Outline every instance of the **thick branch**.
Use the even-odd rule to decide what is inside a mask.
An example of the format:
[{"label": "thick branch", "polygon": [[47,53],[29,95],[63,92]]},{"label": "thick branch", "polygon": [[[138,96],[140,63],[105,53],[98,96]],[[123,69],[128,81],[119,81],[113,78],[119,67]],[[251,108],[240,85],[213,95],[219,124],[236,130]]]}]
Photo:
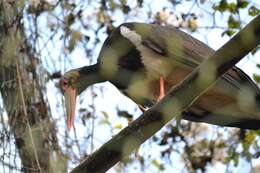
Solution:
[{"label": "thick branch", "polygon": [[[212,56],[206,60],[178,85],[170,90],[170,91],[162,100],[147,111],[141,116],[100,148],[91,155],[72,171],[72,173],[101,173],[105,172],[124,157],[128,156],[131,152],[162,128],[166,123],[177,116],[180,116],[182,112],[211,86],[229,69],[233,66],[260,43],[260,16],[257,16],[254,20],[243,29],[227,43],[222,47]],[[210,72],[212,73],[212,77],[205,79],[202,75]],[[203,78],[203,85],[201,83]]]}]

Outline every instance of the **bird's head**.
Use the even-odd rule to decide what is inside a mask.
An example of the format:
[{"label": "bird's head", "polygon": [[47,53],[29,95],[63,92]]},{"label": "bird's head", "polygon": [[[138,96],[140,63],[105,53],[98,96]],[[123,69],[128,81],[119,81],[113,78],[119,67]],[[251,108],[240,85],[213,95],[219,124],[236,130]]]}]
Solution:
[{"label": "bird's head", "polygon": [[74,70],[73,70],[66,72],[60,81],[60,87],[65,98],[65,102],[67,118],[66,122],[67,124],[68,129],[70,129],[72,127],[75,115],[76,102],[76,98],[79,93],[81,93],[80,87],[79,86],[80,74],[78,70],[76,69]]},{"label": "bird's head", "polygon": [[64,75],[60,81],[60,87],[65,98],[65,102],[67,119],[67,126],[69,130],[72,127],[75,115],[76,103],[76,99],[77,95],[79,95],[89,86],[96,83],[103,82],[104,80],[99,74],[99,68],[98,64],[94,64],[94,65],[87,66],[76,69],[71,70],[65,73]]}]

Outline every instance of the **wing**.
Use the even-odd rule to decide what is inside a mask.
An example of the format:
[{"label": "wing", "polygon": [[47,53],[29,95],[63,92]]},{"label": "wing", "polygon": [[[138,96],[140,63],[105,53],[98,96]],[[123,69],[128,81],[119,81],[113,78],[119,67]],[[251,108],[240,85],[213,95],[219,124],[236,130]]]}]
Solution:
[{"label": "wing", "polygon": [[[237,98],[238,94],[247,90],[253,93],[258,97],[260,92],[256,84],[252,80],[252,79],[239,68],[234,66],[225,74],[221,78],[214,87],[201,97],[188,109],[182,115],[184,119],[199,122],[204,122],[219,125],[251,129],[259,129],[260,120],[259,111],[260,102],[257,102],[258,110],[241,110]],[[204,60],[213,55],[215,51],[191,36],[181,31],[171,27],[166,27],[152,26],[144,31],[142,28],[147,26],[138,26],[140,34],[142,31],[143,39],[143,45],[166,58],[170,58],[179,63],[185,68],[190,69],[194,69]]]},{"label": "wing", "polygon": [[[190,68],[194,69],[203,61],[208,58],[215,53],[215,51],[202,42],[189,35],[182,31],[170,26],[164,26],[150,25],[150,29],[139,29],[139,32],[145,32],[149,34],[140,34],[144,36],[143,41],[143,45],[149,48],[159,54],[165,57],[169,57],[175,61],[177,61],[182,64],[186,66],[186,68]],[[225,80],[234,87],[241,88],[241,86],[250,88],[254,92],[258,94],[260,93],[258,87],[252,80],[249,76],[240,69],[235,66],[230,69],[227,73],[222,76],[221,80]],[[139,26],[139,23],[137,28],[145,28],[144,23]],[[146,31],[150,30],[150,32]]]}]

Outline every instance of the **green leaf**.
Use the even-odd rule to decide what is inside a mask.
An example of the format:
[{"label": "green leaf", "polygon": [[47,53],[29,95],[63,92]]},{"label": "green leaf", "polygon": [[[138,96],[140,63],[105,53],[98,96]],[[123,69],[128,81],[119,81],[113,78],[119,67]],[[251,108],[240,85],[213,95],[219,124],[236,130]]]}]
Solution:
[{"label": "green leaf", "polygon": [[247,7],[249,3],[248,1],[244,0],[237,0],[237,8],[239,8],[243,9]]},{"label": "green leaf", "polygon": [[221,34],[222,36],[226,35],[231,36],[235,34],[235,31],[233,29],[229,29],[225,31]]},{"label": "green leaf", "polygon": [[109,6],[110,6],[112,11],[113,11],[119,6],[113,1],[115,0],[109,0]]},{"label": "green leaf", "polygon": [[232,159],[234,162],[234,166],[237,167],[239,163],[239,161],[240,155],[236,153],[236,154],[233,155]]},{"label": "green leaf", "polygon": [[240,28],[241,23],[240,22],[240,21],[235,19],[231,14],[228,20],[228,27],[231,28]]},{"label": "green leaf", "polygon": [[248,10],[248,14],[251,16],[256,16],[256,15],[260,14],[260,10],[256,7],[255,6],[251,6]]},{"label": "green leaf", "polygon": [[254,74],[253,75],[253,79],[258,83],[260,83],[260,75]]},{"label": "green leaf", "polygon": [[237,11],[237,4],[233,2],[231,3],[229,3],[227,9],[228,7],[228,10],[232,13],[236,13]]},{"label": "green leaf", "polygon": [[228,8],[228,4],[226,0],[221,0],[219,4],[218,5],[214,5],[213,8],[214,10],[222,12],[226,11]]}]

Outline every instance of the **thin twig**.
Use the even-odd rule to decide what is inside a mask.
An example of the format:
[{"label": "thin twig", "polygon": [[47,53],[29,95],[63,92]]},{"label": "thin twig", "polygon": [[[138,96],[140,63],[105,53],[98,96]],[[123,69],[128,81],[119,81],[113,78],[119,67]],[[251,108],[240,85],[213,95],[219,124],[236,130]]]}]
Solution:
[{"label": "thin twig", "polygon": [[23,112],[25,116],[27,128],[29,129],[29,133],[31,141],[33,147],[33,151],[35,156],[35,161],[36,159],[37,166],[40,172],[40,173],[42,172],[41,169],[38,157],[36,150],[35,144],[33,139],[32,130],[30,126],[28,117],[27,110],[24,98],[23,90],[22,87],[21,78],[20,73],[21,75],[19,68],[18,61],[16,61],[16,67],[18,82],[19,90],[21,98],[23,108]]}]

